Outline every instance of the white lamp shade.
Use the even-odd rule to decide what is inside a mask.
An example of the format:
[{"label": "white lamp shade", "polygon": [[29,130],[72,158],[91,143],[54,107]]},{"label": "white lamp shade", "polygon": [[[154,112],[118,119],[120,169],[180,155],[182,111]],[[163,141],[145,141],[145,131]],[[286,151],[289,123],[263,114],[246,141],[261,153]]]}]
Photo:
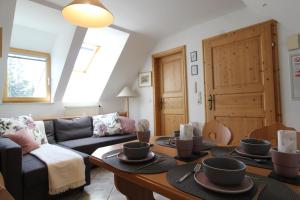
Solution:
[{"label": "white lamp shade", "polygon": [[118,97],[135,97],[136,95],[136,93],[131,90],[128,86],[125,86],[117,96]]},{"label": "white lamp shade", "polygon": [[109,25],[113,23],[113,18],[114,18],[111,12],[107,9],[105,7],[99,0],[75,0],[63,8],[62,13],[63,16],[66,20],[75,25],[88,28],[95,28],[104,27]]}]

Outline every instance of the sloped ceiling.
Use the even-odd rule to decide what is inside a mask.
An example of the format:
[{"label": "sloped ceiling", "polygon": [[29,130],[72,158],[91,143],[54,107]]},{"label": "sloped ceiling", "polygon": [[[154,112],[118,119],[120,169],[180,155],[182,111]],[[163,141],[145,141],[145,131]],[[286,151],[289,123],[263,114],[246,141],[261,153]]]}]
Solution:
[{"label": "sloped ceiling", "polygon": [[[218,17],[242,8],[245,6],[241,0],[167,0],[101,0],[106,7],[112,12],[115,18],[114,25],[124,28],[128,30],[152,37],[158,39],[162,38],[179,31],[192,26]],[[62,6],[64,6],[71,2],[71,0],[45,0],[47,1]],[[36,1],[43,1],[41,0],[33,0]]]}]

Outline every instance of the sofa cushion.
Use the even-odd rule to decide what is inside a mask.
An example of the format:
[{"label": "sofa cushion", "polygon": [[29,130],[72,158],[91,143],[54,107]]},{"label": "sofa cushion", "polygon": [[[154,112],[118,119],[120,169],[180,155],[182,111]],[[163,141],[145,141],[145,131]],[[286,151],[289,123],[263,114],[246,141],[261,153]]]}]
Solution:
[{"label": "sofa cushion", "polygon": [[54,129],[54,125],[52,120],[48,120],[50,121],[44,121],[44,125],[47,138],[48,139],[48,143],[53,144],[55,144],[56,143],[55,138]]},{"label": "sofa cushion", "polygon": [[76,118],[71,120],[59,119],[55,119],[54,122],[55,135],[56,139],[59,143],[64,141],[78,139],[90,137],[93,135],[93,131],[92,118],[90,117],[82,117],[80,118]]},{"label": "sofa cushion", "polygon": [[88,154],[92,154],[97,148],[111,145],[124,142],[131,141],[137,139],[136,134],[121,134],[123,135],[119,135],[100,137],[94,137],[79,139],[60,142],[57,144],[62,145]]},{"label": "sofa cushion", "polygon": [[21,146],[22,150],[22,154],[26,154],[38,148],[39,148],[40,145],[34,140],[30,134],[27,129],[17,131],[15,134],[10,134],[6,136],[16,143]]},{"label": "sofa cushion", "polygon": [[128,117],[119,116],[120,124],[121,122],[122,131],[125,133],[132,133],[136,131],[135,124],[135,120],[131,119]]},{"label": "sofa cushion", "polygon": [[122,129],[120,121],[118,117],[118,113],[109,113],[111,114],[99,115],[93,116],[93,131],[94,135],[101,136],[117,135],[121,133],[122,133]]},{"label": "sofa cushion", "polygon": [[[48,173],[47,166],[40,160],[36,157],[30,154],[27,154],[23,156],[22,162],[23,182],[25,188],[27,188],[35,186],[45,184],[48,188]],[[90,182],[90,170],[89,155],[88,155],[84,153],[75,151],[77,153],[81,155],[84,159],[84,160],[86,167],[86,181],[88,185]],[[75,150],[70,149],[73,151]]]}]

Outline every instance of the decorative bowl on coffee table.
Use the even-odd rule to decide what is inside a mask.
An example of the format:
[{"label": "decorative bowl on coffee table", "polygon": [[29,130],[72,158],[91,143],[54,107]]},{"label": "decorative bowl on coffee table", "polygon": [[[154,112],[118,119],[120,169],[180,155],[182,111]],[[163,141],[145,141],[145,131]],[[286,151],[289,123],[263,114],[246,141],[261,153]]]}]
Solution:
[{"label": "decorative bowl on coffee table", "polygon": [[150,145],[148,143],[138,142],[131,142],[123,145],[123,152],[129,160],[137,160],[146,158],[148,154],[150,149]]}]

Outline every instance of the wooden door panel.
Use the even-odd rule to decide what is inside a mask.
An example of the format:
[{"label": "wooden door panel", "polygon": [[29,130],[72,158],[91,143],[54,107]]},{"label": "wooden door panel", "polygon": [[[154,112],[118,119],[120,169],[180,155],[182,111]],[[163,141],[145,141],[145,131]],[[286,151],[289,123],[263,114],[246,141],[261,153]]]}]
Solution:
[{"label": "wooden door panel", "polygon": [[176,54],[169,57],[165,58],[160,61],[161,65],[161,69],[162,79],[161,84],[162,82],[162,94],[167,96],[170,92],[173,96],[176,95],[181,96],[183,93],[183,80],[182,73],[183,75],[182,63],[181,58]]},{"label": "wooden door panel", "polygon": [[[276,22],[270,21],[214,37],[203,41],[205,80],[206,104],[206,120],[209,121],[214,119],[218,119],[233,130],[233,142],[238,143],[239,139],[247,135],[252,129],[271,124],[276,122],[276,115],[275,100],[279,98],[275,98],[274,77],[275,66],[273,62],[275,54],[273,52],[274,45],[273,41],[274,37],[272,36]],[[207,100],[213,100],[212,108]]]},{"label": "wooden door panel", "polygon": [[[262,72],[262,66],[260,46],[261,42],[260,38],[256,37],[247,40],[239,41],[230,43],[225,45],[213,47],[212,49],[213,67],[213,89],[236,88],[246,88],[250,86],[260,86],[262,83],[261,70]],[[237,73],[240,76],[236,76]]]},{"label": "wooden door panel", "polygon": [[163,110],[162,108],[164,114],[180,114],[184,115],[185,111],[184,100],[183,98],[164,98],[163,106]]},{"label": "wooden door panel", "polygon": [[228,127],[230,127],[231,130],[233,134],[233,140],[232,144],[235,145],[239,145],[240,140],[246,138],[251,131],[253,130],[264,126],[264,118],[250,118],[236,117],[232,118],[226,117],[216,117],[215,119],[221,122]]},{"label": "wooden door panel", "polygon": [[171,50],[153,55],[153,63],[154,85],[154,92],[155,134],[158,135],[167,135],[171,134],[174,130],[178,130],[181,123],[187,123],[188,121],[187,89],[186,64],[186,59],[185,61],[186,54],[185,45]]},{"label": "wooden door panel", "polygon": [[164,135],[171,135],[175,130],[179,130],[179,125],[183,123],[185,123],[184,115],[169,114],[165,114],[164,116],[163,114],[163,120],[164,124],[163,131]]},{"label": "wooden door panel", "polygon": [[262,93],[249,93],[247,94],[231,94],[215,95],[215,106],[214,115],[217,116],[230,116],[257,117],[263,117],[265,116],[264,105],[264,97]]}]

